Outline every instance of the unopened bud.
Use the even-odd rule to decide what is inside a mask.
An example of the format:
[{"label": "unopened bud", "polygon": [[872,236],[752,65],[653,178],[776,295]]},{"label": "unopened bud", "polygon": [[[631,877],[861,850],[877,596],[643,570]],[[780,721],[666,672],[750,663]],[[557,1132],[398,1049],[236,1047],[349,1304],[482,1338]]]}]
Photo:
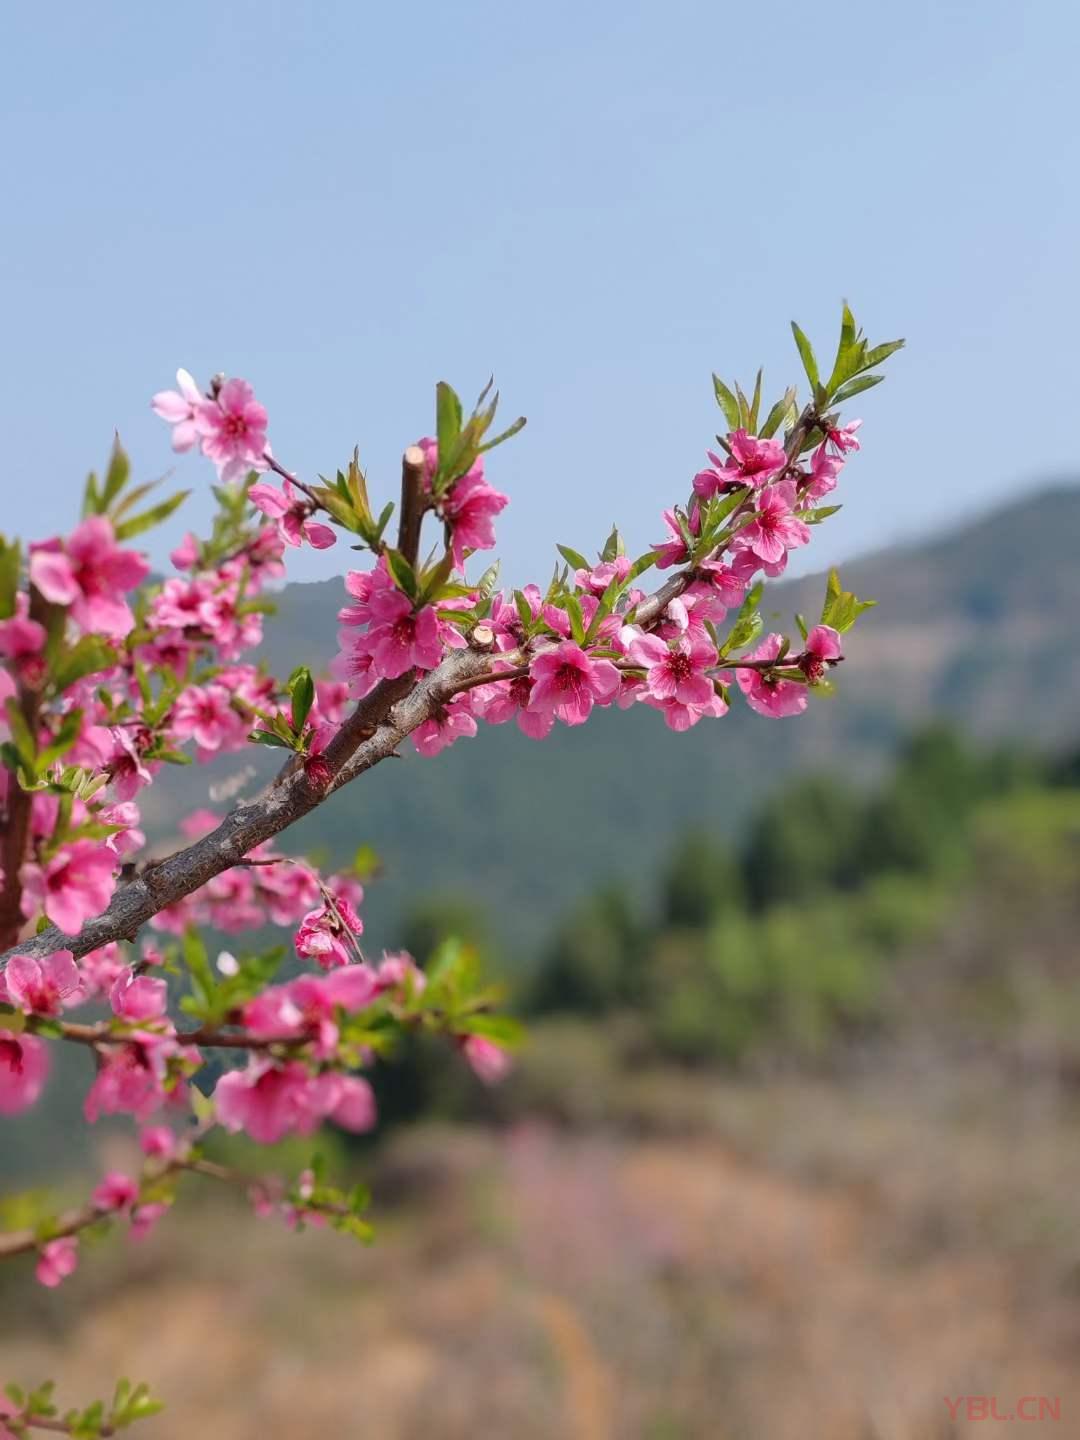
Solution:
[{"label": "unopened bud", "polygon": [[315,789],[321,791],[328,787],[332,778],[332,773],[330,765],[322,755],[311,755],[305,758],[304,765],[305,774],[310,785]]}]

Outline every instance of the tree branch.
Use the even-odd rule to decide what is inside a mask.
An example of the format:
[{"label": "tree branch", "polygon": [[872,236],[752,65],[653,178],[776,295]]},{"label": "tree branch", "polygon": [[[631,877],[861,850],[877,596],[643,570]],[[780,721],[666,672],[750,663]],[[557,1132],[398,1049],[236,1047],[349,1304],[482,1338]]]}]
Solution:
[{"label": "tree branch", "polygon": [[141,876],[117,889],[108,908],[72,938],[53,925],[0,953],[1,966],[15,953],[40,958],[68,948],[77,958],[112,941],[132,938],[155,913],[181,900],[242,859],[251,849],[285,830],[324,801],[333,792],[395,752],[403,740],[448,701],[460,680],[482,672],[490,662],[483,651],[470,648],[451,653],[436,669],[416,683],[414,672],[380,684],[360,702],[322,754],[329,776],[316,784],[290,759],[269,788],[257,798],[234,809],[212,833],[145,870]]}]

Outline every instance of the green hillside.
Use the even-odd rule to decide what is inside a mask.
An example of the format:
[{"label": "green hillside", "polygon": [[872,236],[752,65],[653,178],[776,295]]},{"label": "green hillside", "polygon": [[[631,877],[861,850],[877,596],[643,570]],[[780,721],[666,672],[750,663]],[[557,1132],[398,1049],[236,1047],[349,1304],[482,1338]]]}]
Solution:
[{"label": "green hillside", "polygon": [[[510,726],[487,730],[430,762],[404,747],[401,761],[383,765],[324,807],[291,837],[291,845],[346,859],[365,840],[374,844],[386,863],[385,878],[371,891],[366,916],[373,944],[392,943],[398,918],[411,901],[437,890],[473,897],[496,916],[502,942],[511,950],[530,950],[556,917],[601,877],[620,876],[651,890],[655,865],[674,837],[694,822],[735,831],[749,807],[796,770],[839,769],[857,781],[875,774],[899,737],[930,714],[943,714],[976,739],[1013,739],[1045,748],[1076,739],[1080,714],[1080,654],[1072,618],[1080,611],[1080,487],[1062,485],[997,511],[933,543],[893,547],[843,567],[844,585],[880,601],[852,635],[834,699],[822,699],[797,721],[765,721],[736,706],[728,717],[677,737],[647,708],[598,715],[580,729],[558,728],[548,741],[536,745]],[[287,587],[267,628],[266,658],[281,672],[302,661],[317,669],[332,656],[342,589],[338,581]],[[794,610],[815,614],[824,583],[819,577],[771,586],[765,612],[789,627]],[[198,802],[205,796],[204,773],[192,768],[169,780]],[[249,758],[231,757],[214,776],[239,772]]]}]

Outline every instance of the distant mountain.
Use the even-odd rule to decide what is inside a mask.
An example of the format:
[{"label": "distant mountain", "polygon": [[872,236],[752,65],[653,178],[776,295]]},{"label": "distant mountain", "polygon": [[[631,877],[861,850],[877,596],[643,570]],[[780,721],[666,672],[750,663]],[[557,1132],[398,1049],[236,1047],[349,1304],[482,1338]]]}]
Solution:
[{"label": "distant mountain", "polygon": [[[848,777],[867,778],[884,762],[899,736],[930,715],[946,715],[975,737],[1044,746],[1065,743],[1080,734],[1080,658],[1075,618],[1080,612],[1080,487],[1063,484],[1003,508],[939,539],[887,549],[842,567],[845,587],[879,602],[850,636],[834,699],[820,699],[798,720],[758,719],[736,703],[730,715],[677,737],[647,707],[595,715],[585,727],[557,730],[540,745],[508,726],[483,730],[477,742],[463,741],[434,761],[421,760],[406,743],[401,761],[385,763],[330,802],[290,837],[289,849],[317,851],[340,862],[369,840],[386,862],[386,875],[372,890],[365,911],[375,944],[392,943],[396,921],[413,900],[435,892],[456,892],[489,909],[507,948],[529,950],[557,916],[599,878],[618,874],[651,889],[651,870],[675,834],[694,821],[732,832],[753,804],[793,773],[838,768]],[[302,660],[318,671],[334,654],[341,582],[287,586],[267,630],[266,657],[281,674]],[[819,614],[825,584],[821,576],[775,584],[766,592],[766,622],[792,629],[792,613]],[[188,798],[201,776],[191,768],[173,778],[169,789]],[[232,756],[223,773],[236,772],[247,762]],[[941,483],[933,474],[912,484]]]}]

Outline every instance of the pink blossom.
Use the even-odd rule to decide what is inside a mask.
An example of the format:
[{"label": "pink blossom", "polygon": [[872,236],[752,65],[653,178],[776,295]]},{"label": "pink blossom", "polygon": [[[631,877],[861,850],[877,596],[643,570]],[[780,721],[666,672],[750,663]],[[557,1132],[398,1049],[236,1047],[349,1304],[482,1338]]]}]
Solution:
[{"label": "pink blossom", "polygon": [[710,702],[715,692],[707,671],[717,663],[717,651],[705,632],[687,630],[669,643],[656,635],[644,634],[632,641],[628,650],[629,658],[646,669],[646,687],[650,695],[662,702],[675,701],[682,705],[704,706]]},{"label": "pink blossom", "polygon": [[288,1133],[310,1134],[326,1118],[348,1128],[369,1128],[374,1118],[373,1100],[369,1107],[361,1098],[359,1087],[366,1083],[354,1077],[346,1077],[330,1072],[313,1078],[300,1062],[292,1061],[280,1066],[266,1060],[255,1060],[244,1070],[229,1072],[219,1080],[214,1095],[219,1122],[231,1132],[244,1131],[259,1144],[273,1144]]},{"label": "pink blossom", "polygon": [[168,1213],[169,1203],[161,1202],[155,1202],[135,1207],[132,1211],[130,1217],[130,1228],[129,1233],[132,1240],[139,1241],[145,1239],[151,1232],[161,1218]]},{"label": "pink blossom", "polygon": [[111,942],[84,955],[78,963],[85,997],[89,999],[108,992],[125,967],[119,946],[116,942]]},{"label": "pink blossom", "polygon": [[[495,545],[494,518],[508,503],[508,497],[490,486],[484,477],[484,457],[479,455],[467,472],[456,478],[437,502],[437,510],[450,527],[452,552],[455,566],[460,570],[464,564],[466,550],[490,549]],[[433,437],[424,437],[418,443],[425,456],[424,475],[426,488],[430,492],[438,464],[438,444]]]},{"label": "pink blossom", "polygon": [[767,487],[758,493],[755,503],[755,518],[736,533],[732,549],[748,549],[763,563],[774,564],[782,560],[788,551],[808,544],[811,537],[809,527],[793,513],[795,498],[795,481],[789,480]]},{"label": "pink blossom", "polygon": [[337,1081],[337,1094],[330,1117],[334,1124],[352,1133],[364,1133],[373,1129],[377,1121],[377,1111],[374,1093],[369,1083],[363,1077],[343,1075],[331,1077]]},{"label": "pink blossom", "polygon": [[378,984],[381,991],[389,990],[404,986],[414,994],[421,994],[426,987],[427,978],[423,971],[418,967],[413,957],[405,951],[385,953],[377,971]]},{"label": "pink blossom", "polygon": [[372,603],[378,595],[392,594],[396,589],[384,557],[380,556],[374,568],[369,571],[349,571],[344,578],[345,589],[355,603],[341,609],[338,613],[338,620],[343,625],[364,626],[378,619]]},{"label": "pink blossom", "polygon": [[511,1057],[505,1050],[484,1036],[474,1034],[466,1036],[462,1044],[462,1050],[472,1070],[484,1083],[489,1085],[497,1083],[505,1078],[512,1065]]},{"label": "pink blossom", "polygon": [[[253,877],[258,899],[265,906],[268,917],[274,925],[292,925],[317,902],[320,892],[318,878],[304,865],[282,863],[271,866],[257,867]],[[264,844],[249,853],[252,859],[276,858]]]},{"label": "pink blossom", "polygon": [[136,977],[130,967],[116,979],[110,993],[110,1004],[115,1015],[122,1020],[139,1023],[161,1018],[165,1014],[167,1005],[167,988],[165,980],[142,976]]},{"label": "pink blossom", "polygon": [[18,661],[38,654],[44,646],[47,632],[40,623],[29,618],[29,595],[24,590],[16,593],[14,614],[8,618],[0,621],[0,658]]},{"label": "pink blossom", "polygon": [[367,964],[346,964],[324,976],[304,975],[285,985],[271,987],[245,1005],[243,1011],[244,1024],[254,1037],[263,1038],[308,1036],[315,1041],[317,1054],[322,1058],[331,1058],[338,1043],[337,1011],[352,1013],[366,1006],[378,995],[379,984],[377,974]]},{"label": "pink blossom", "polygon": [[539,713],[552,713],[569,725],[584,724],[596,702],[604,703],[613,699],[620,686],[619,672],[611,660],[590,658],[574,641],[565,641],[540,653],[531,661],[530,674],[534,682],[529,706]]},{"label": "pink blossom", "polygon": [[433,606],[425,606],[414,614],[410,600],[396,590],[392,595],[383,593],[376,602],[378,623],[373,625],[368,636],[368,646],[375,668],[383,678],[391,679],[399,677],[414,667],[425,670],[435,669],[443,656],[438,618]]},{"label": "pink blossom", "polygon": [[800,662],[800,667],[810,684],[818,684],[824,677],[828,667],[843,659],[841,642],[839,633],[831,626],[819,625],[811,629],[807,636]]},{"label": "pink blossom", "polygon": [[19,1440],[23,1433],[23,1428],[20,1424],[18,1433],[4,1423],[5,1419],[11,1419],[22,1414],[22,1408],[0,1391],[0,1440]]},{"label": "pink blossom", "polygon": [[116,545],[111,523],[105,516],[92,516],[83,521],[64,544],[57,539],[31,546],[29,573],[31,582],[48,601],[70,607],[71,616],[84,630],[122,639],[134,626],[134,617],[122,593],[136,587],[148,573],[149,567],[143,556],[133,551],[126,551]]},{"label": "pink blossom", "polygon": [[593,566],[591,570],[578,569],[575,573],[575,579],[579,588],[588,591],[596,597],[601,598],[613,580],[624,581],[627,577],[631,568],[631,562],[627,556],[618,556],[611,561],[602,561]]},{"label": "pink blossom", "polygon": [[[666,541],[655,544],[651,547],[657,555],[656,565],[658,569],[664,569],[676,564],[681,564],[689,559],[689,553],[674,510],[669,508],[661,513],[669,535]],[[695,504],[691,512],[688,527],[691,534],[700,533],[700,512]]]},{"label": "pink blossom", "polygon": [[172,446],[178,454],[192,449],[198,438],[198,431],[195,421],[197,409],[202,404],[204,399],[191,375],[183,368],[177,371],[177,391],[160,391],[151,398],[151,409],[173,427]]},{"label": "pink blossom", "polygon": [[[808,702],[807,687],[797,681],[777,677],[766,670],[736,668],[738,681],[749,706],[761,715],[774,718],[790,716],[801,713],[805,710]],[[756,649],[744,658],[752,660],[776,659],[780,652],[784,637],[777,633],[767,635]]]},{"label": "pink blossom", "polygon": [[757,488],[772,480],[787,465],[787,458],[783,445],[775,439],[758,439],[740,428],[727,436],[732,455],[724,461],[712,451],[708,452],[713,467],[701,471],[694,477],[693,486],[696,493],[704,499],[735,486],[749,485]]},{"label": "pink blossom", "polygon": [[78,1261],[78,1239],[73,1235],[46,1242],[41,1248],[35,1272],[38,1282],[48,1288],[56,1288],[77,1269]]},{"label": "pink blossom", "polygon": [[201,440],[203,453],[217,466],[221,480],[227,482],[242,478],[249,470],[265,470],[264,455],[267,449],[267,412],[256,400],[252,386],[242,379],[231,379],[224,382],[215,400],[201,400],[196,407],[194,423]]},{"label": "pink blossom", "polygon": [[714,693],[706,703],[700,705],[683,703],[675,699],[659,701],[649,695],[643,696],[644,702],[662,711],[667,726],[674,731],[681,733],[691,728],[703,718],[719,718],[728,713],[728,703],[719,695]]},{"label": "pink blossom", "polygon": [[63,1003],[80,994],[81,983],[80,974],[70,950],[61,950],[39,961],[22,955],[13,955],[0,979],[0,988],[6,983],[7,994],[13,1004],[30,1013],[45,1015],[59,1015]]},{"label": "pink blossom", "polygon": [[183,570],[195,568],[199,562],[201,551],[200,541],[192,532],[187,532],[180,544],[170,552],[170,560],[176,569]]},{"label": "pink blossom", "polygon": [[455,566],[460,570],[464,564],[466,551],[489,549],[495,545],[494,517],[508,505],[508,497],[490,486],[482,475],[482,456],[467,474],[455,481],[441,501],[441,512],[451,528],[451,545]]},{"label": "pink blossom", "polygon": [[174,1133],[166,1126],[158,1125],[143,1128],[139,1137],[140,1146],[144,1154],[151,1158],[167,1161],[171,1160],[177,1152],[177,1142]]},{"label": "pink blossom", "polygon": [[123,727],[114,727],[108,732],[112,742],[112,751],[103,768],[109,769],[113,791],[119,801],[126,802],[131,801],[140,788],[153,782],[153,773],[142,759],[140,744],[148,749],[151,737],[148,731],[132,731]]},{"label": "pink blossom", "polygon": [[471,738],[477,734],[477,723],[471,711],[469,696],[463,695],[453,698],[448,704],[442,707],[430,718],[421,723],[412,733],[412,741],[415,749],[422,756],[433,757],[461,738]]},{"label": "pink blossom", "polygon": [[49,1071],[49,1058],[46,1044],[36,1036],[0,1031],[0,1114],[10,1115],[18,1113],[32,1106],[38,1100]]},{"label": "pink blossom", "polygon": [[142,1032],[133,1034],[124,1044],[110,1047],[108,1056],[99,1069],[84,1102],[84,1117],[93,1124],[102,1114],[130,1113],[140,1120],[146,1120],[166,1099],[170,1060],[174,1057],[189,1058],[195,1063],[196,1052],[183,1050],[171,1037]]},{"label": "pink blossom", "polygon": [[532,677],[526,675],[516,677],[508,682],[496,683],[483,687],[482,717],[487,723],[497,725],[514,719],[522,732],[530,738],[538,740],[546,738],[554,724],[554,711],[541,712],[530,708],[533,685]]},{"label": "pink blossom", "polygon": [[116,858],[110,850],[91,840],[79,840],[63,848],[43,866],[33,862],[24,863],[20,872],[23,888],[23,912],[29,919],[40,906],[57,927],[67,935],[77,935],[85,921],[99,914],[107,907],[114,891]]},{"label": "pink blossom", "polygon": [[348,935],[360,935],[363,931],[363,922],[346,899],[340,898],[335,901],[336,914],[325,906],[311,911],[305,916],[295,936],[295,947],[299,956],[313,959],[324,969],[347,964],[353,959],[348,942]]},{"label": "pink blossom", "polygon": [[135,1180],[120,1172],[110,1172],[92,1193],[92,1202],[97,1209],[106,1212],[112,1212],[130,1209],[138,1199],[139,1186]]},{"label": "pink blossom", "polygon": [[213,683],[203,686],[190,686],[182,692],[175,703],[172,713],[172,725],[176,739],[194,738],[202,758],[223,750],[235,748],[246,740],[250,725],[233,707],[233,693],[222,684]]},{"label": "pink blossom", "polygon": [[804,500],[817,501],[833,490],[836,486],[839,475],[844,466],[844,460],[829,453],[828,446],[824,442],[814,451],[808,480],[801,491]]},{"label": "pink blossom", "polygon": [[732,568],[718,559],[702,561],[697,568],[702,578],[693,581],[683,593],[682,602],[700,622],[708,620],[718,624],[724,620],[729,609],[736,609],[741,605],[746,589],[746,580]]},{"label": "pink blossom", "polygon": [[337,538],[335,531],[327,525],[312,519],[310,503],[298,496],[289,480],[285,478],[281,492],[265,481],[252,485],[247,496],[260,511],[276,522],[277,532],[282,541],[289,546],[300,547],[305,539],[316,549],[325,549],[335,545]]},{"label": "pink blossom", "polygon": [[833,447],[836,452],[841,454],[850,451],[858,451],[861,447],[856,433],[863,423],[860,418],[842,427],[827,429],[826,434],[826,442]]}]

